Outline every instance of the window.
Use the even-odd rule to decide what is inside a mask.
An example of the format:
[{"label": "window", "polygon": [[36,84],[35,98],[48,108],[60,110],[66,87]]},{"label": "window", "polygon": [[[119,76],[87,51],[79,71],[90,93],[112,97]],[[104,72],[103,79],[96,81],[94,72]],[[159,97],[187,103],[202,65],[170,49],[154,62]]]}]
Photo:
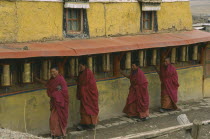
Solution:
[{"label": "window", "polygon": [[83,15],[82,17],[83,14],[81,9],[67,9],[66,12],[66,20],[67,28],[66,26],[67,34],[77,33],[81,33],[83,29],[82,26],[82,19]]},{"label": "window", "polygon": [[150,11],[144,11],[143,14],[143,30],[153,30],[154,16],[154,12]]}]

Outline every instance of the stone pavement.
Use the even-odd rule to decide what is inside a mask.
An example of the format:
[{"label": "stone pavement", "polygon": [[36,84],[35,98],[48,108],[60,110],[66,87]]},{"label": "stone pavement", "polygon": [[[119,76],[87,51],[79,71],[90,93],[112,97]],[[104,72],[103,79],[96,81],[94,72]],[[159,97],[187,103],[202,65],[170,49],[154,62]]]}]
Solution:
[{"label": "stone pavement", "polygon": [[[150,113],[150,118],[154,118],[167,116],[174,115],[180,113],[194,110],[198,110],[204,108],[210,108],[210,98],[206,98],[198,101],[185,102],[178,105],[178,106],[180,109],[180,111],[174,111],[163,113],[152,111]],[[117,117],[112,117],[116,120],[110,120],[110,122],[105,122],[105,124],[102,120],[96,127],[96,130],[109,128],[111,127],[118,126],[124,124],[133,123],[138,122],[134,119],[131,119],[124,116],[119,116]],[[87,131],[70,131],[68,134],[68,136],[75,136],[80,135],[80,136],[86,132],[89,132]]]}]

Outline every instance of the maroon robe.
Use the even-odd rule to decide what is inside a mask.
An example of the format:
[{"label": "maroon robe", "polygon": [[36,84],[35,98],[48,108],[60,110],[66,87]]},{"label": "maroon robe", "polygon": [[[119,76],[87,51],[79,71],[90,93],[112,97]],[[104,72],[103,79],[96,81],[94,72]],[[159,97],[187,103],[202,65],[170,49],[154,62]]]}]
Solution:
[{"label": "maroon robe", "polygon": [[68,108],[69,100],[67,84],[65,80],[62,75],[58,75],[58,76],[49,80],[46,86],[47,86],[47,93],[50,98],[50,111],[51,109],[50,124],[51,134],[57,136],[65,135],[66,133],[67,124],[68,116]]},{"label": "maroon robe", "polygon": [[[177,104],[178,99],[177,97],[179,84],[178,81],[178,75],[176,71],[176,69],[173,65],[169,64],[169,65],[165,67],[161,67],[161,72],[160,76],[161,84],[161,100],[162,108],[169,109],[177,109],[176,102]],[[169,102],[170,101],[172,102]]]},{"label": "maroon robe", "polygon": [[86,68],[85,70],[79,73],[77,89],[77,99],[80,100],[81,104],[80,104],[81,124],[96,124],[98,120],[98,115],[99,111],[98,104],[98,90],[96,85],[96,81],[92,72],[90,69]]},{"label": "maroon robe", "polygon": [[[142,72],[139,67],[137,70],[131,72],[130,78],[130,82],[131,84],[129,90],[129,92],[126,105],[123,111],[125,113],[129,116],[140,116],[140,118],[144,118],[149,116],[149,101],[148,86],[148,82],[143,72]],[[134,110],[135,107],[135,112]]]}]

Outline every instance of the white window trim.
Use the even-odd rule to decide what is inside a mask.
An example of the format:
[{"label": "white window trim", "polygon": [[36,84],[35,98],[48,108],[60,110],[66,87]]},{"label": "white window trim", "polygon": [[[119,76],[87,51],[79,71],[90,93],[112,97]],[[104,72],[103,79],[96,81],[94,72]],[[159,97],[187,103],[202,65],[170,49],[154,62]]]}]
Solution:
[{"label": "white window trim", "polygon": [[75,2],[65,2],[64,7],[65,8],[73,8],[82,9],[86,9],[90,8],[90,7],[89,3],[81,3],[77,2],[79,3]]},{"label": "white window trim", "polygon": [[21,1],[34,2],[63,2],[63,0],[21,0]]},{"label": "white window trim", "polygon": [[[89,0],[90,3],[99,2],[139,2],[136,0]],[[161,4],[162,3],[167,2],[186,2],[190,0],[162,0]]]}]

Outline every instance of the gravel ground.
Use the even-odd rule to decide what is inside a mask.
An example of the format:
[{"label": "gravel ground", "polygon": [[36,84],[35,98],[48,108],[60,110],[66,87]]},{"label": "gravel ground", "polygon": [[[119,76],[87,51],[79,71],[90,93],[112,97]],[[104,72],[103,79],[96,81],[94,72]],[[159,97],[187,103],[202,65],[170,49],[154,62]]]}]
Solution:
[{"label": "gravel ground", "polygon": [[[104,121],[100,122],[98,127],[97,127],[96,131],[81,131],[83,132],[73,131],[76,129],[71,129],[71,131],[68,135],[68,139],[105,139],[133,134],[160,129],[179,125],[176,119],[178,115],[182,114],[186,114],[191,123],[194,119],[201,120],[201,121],[210,120],[210,100],[209,98],[208,103],[204,103],[204,101],[187,103],[180,105],[180,107],[182,111],[171,112],[163,114],[156,112],[153,111],[151,115],[152,118],[147,121],[143,122],[137,122],[134,120],[129,121],[129,119],[124,117],[118,117]],[[175,132],[171,134],[155,138],[157,139],[185,139],[185,134],[184,130],[179,132]],[[205,125],[207,126],[202,126],[201,135],[202,136],[198,139],[210,139],[210,125]]]},{"label": "gravel ground", "polygon": [[38,137],[30,134],[24,133],[13,131],[6,129],[1,129],[0,127],[0,139],[45,139],[47,138]]}]

